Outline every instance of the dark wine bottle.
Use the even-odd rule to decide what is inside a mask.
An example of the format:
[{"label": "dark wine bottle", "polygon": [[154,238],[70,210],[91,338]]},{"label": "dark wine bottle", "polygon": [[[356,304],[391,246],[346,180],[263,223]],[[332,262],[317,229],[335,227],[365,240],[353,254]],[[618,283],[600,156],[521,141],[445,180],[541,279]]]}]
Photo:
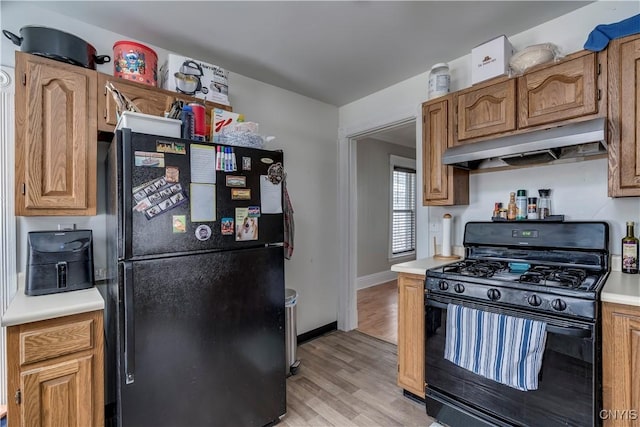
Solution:
[{"label": "dark wine bottle", "polygon": [[635,237],[634,230],[634,222],[629,220],[626,224],[627,228],[627,235],[622,240],[622,272],[633,274],[637,274],[639,270],[638,266],[639,240]]}]

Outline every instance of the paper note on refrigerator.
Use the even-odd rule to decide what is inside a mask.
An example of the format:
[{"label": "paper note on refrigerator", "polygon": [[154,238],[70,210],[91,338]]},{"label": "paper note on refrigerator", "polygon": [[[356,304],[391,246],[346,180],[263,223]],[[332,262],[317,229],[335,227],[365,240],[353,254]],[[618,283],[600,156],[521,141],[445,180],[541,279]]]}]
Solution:
[{"label": "paper note on refrigerator", "polygon": [[191,144],[190,160],[191,172],[191,182],[214,184],[216,183],[216,175],[215,160],[216,152],[215,147],[196,144]]},{"label": "paper note on refrigerator", "polygon": [[207,184],[191,183],[190,187],[191,203],[191,212],[190,216],[191,222],[199,222],[216,221],[216,198],[215,200],[216,189],[215,185]]},{"label": "paper note on refrigerator", "polygon": [[260,175],[260,187],[261,209],[261,214],[278,214],[282,213],[282,196],[281,183],[273,184],[266,175]]}]

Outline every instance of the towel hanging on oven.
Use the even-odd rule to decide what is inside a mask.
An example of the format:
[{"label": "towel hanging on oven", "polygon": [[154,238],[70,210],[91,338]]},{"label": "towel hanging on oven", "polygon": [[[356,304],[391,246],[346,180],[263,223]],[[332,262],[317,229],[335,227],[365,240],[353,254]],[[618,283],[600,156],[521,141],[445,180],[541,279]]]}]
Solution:
[{"label": "towel hanging on oven", "polygon": [[523,391],[538,389],[538,374],[541,368],[546,339],[546,323],[539,321],[498,314],[450,304],[447,310],[447,321],[445,351],[444,357],[455,364],[484,377]]}]

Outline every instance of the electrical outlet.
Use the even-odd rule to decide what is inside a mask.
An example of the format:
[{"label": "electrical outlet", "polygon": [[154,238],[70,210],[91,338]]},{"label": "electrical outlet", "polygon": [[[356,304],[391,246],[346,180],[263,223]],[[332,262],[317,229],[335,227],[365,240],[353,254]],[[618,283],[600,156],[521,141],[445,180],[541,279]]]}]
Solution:
[{"label": "electrical outlet", "polygon": [[76,228],[76,224],[72,223],[59,223],[58,225],[57,223],[57,228],[59,231],[70,230],[75,230]]}]

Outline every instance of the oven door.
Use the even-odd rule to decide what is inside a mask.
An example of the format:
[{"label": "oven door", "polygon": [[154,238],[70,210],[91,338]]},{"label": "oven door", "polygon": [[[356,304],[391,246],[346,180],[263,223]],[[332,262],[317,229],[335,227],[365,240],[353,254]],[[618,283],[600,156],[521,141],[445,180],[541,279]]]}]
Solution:
[{"label": "oven door", "polygon": [[[602,424],[597,415],[600,408],[601,383],[599,369],[598,329],[594,323],[568,321],[516,309],[505,309],[445,296],[429,294],[425,299],[425,372],[427,413],[444,424],[455,426],[493,425],[542,426],[597,426]],[[465,306],[486,311],[547,322],[547,337],[542,366],[539,376],[539,389],[531,391],[521,391],[483,377],[456,365],[444,358],[446,331],[447,303]]]}]

